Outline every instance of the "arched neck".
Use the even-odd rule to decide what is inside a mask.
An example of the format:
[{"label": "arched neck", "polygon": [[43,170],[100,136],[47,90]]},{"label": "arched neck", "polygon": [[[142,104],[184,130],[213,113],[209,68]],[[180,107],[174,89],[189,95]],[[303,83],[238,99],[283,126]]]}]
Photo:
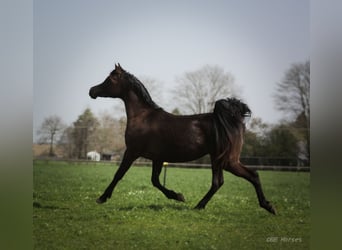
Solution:
[{"label": "arched neck", "polygon": [[146,111],[153,110],[153,108],[148,104],[144,102],[132,91],[128,91],[128,93],[121,99],[124,101],[127,118],[127,120],[138,116],[146,112]]}]

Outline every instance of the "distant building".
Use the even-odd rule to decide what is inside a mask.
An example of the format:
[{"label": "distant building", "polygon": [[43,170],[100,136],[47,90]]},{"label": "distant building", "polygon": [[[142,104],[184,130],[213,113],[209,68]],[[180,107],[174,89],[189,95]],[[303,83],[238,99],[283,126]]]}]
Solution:
[{"label": "distant building", "polygon": [[89,160],[96,161],[100,161],[101,157],[100,154],[95,151],[91,151],[87,153],[87,159]]},{"label": "distant building", "polygon": [[106,161],[110,161],[114,160],[115,154],[114,152],[104,151],[103,153],[102,151],[101,158],[102,160]]}]

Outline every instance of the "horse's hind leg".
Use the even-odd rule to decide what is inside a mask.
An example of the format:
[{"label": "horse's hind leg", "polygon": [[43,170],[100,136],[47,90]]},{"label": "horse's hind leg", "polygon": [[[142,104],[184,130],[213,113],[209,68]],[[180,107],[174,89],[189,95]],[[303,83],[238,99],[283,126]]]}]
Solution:
[{"label": "horse's hind leg", "polygon": [[196,206],[195,208],[198,209],[204,209],[206,205],[212,197],[223,184],[224,183],[223,174],[223,170],[219,167],[215,165],[212,165],[212,183],[211,187],[207,193],[202,199]]},{"label": "horse's hind leg", "polygon": [[237,176],[241,177],[247,180],[251,183],[252,183],[256,191],[259,203],[260,206],[265,209],[269,212],[273,214],[277,214],[274,208],[270,203],[271,202],[267,201],[264,195],[258,173],[254,170],[249,169],[239,162],[231,162],[226,166],[223,168]]},{"label": "horse's hind leg", "polygon": [[153,161],[152,170],[152,175],[151,179],[153,186],[154,186],[160,190],[167,198],[172,199],[183,202],[185,201],[184,197],[181,193],[177,193],[173,191],[168,189],[161,185],[159,178],[162,169],[163,163],[164,162],[157,161]]},{"label": "horse's hind leg", "polygon": [[133,162],[137,157],[135,157],[132,155],[126,150],[122,161],[119,167],[119,168],[115,174],[113,179],[109,185],[106,189],[104,193],[95,201],[100,204],[106,202],[107,198],[111,198],[112,193],[116,185],[122,178],[128,170]]}]

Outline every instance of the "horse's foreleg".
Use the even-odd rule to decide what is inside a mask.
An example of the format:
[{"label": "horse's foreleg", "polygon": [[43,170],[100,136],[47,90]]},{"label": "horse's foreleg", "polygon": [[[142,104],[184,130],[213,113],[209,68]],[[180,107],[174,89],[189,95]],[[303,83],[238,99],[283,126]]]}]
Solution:
[{"label": "horse's foreleg", "polygon": [[223,184],[224,183],[223,174],[223,170],[218,167],[213,165],[212,168],[212,183],[211,187],[207,193],[202,199],[196,206],[195,208],[198,209],[204,209],[206,205],[212,197]]},{"label": "horse's foreleg", "polygon": [[114,189],[117,184],[122,178],[128,170],[133,162],[137,157],[135,157],[128,152],[126,150],[122,161],[119,167],[119,168],[115,174],[113,179],[109,185],[106,189],[104,193],[95,201],[100,204],[106,202],[107,199],[110,198]]},{"label": "horse's foreleg", "polygon": [[185,201],[184,197],[181,193],[177,193],[173,191],[168,189],[161,185],[159,178],[162,169],[163,163],[164,162],[157,161],[153,161],[152,170],[152,175],[151,179],[153,186],[154,186],[160,190],[167,198],[172,199],[183,202]]},{"label": "horse's foreleg", "polygon": [[265,197],[262,188],[258,173],[254,170],[249,169],[239,162],[235,162],[233,163],[229,163],[229,165],[224,168],[226,170],[232,173],[237,176],[241,177],[247,180],[251,183],[252,183],[256,191],[259,203],[260,206],[265,209],[269,212],[273,214],[277,214],[274,208],[270,203]]}]

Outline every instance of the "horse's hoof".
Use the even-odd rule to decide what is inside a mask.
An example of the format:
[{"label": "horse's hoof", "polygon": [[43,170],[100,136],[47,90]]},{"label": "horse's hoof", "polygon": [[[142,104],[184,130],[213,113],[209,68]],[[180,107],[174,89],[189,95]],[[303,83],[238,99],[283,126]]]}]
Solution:
[{"label": "horse's hoof", "polygon": [[266,202],[268,203],[262,206],[262,207],[269,212],[275,215],[276,215],[276,211],[274,207],[268,202]]},{"label": "horse's hoof", "polygon": [[99,197],[96,201],[96,203],[101,204],[106,202],[106,199],[101,197]]},{"label": "horse's hoof", "polygon": [[275,215],[276,215],[276,211],[274,207],[272,206],[271,205],[269,209],[266,209],[271,213]]},{"label": "horse's hoof", "polygon": [[181,193],[177,193],[177,201],[184,202],[185,202],[185,198],[184,197]]},{"label": "horse's hoof", "polygon": [[202,210],[206,207],[200,205],[196,205],[194,208],[194,209],[198,210]]}]

